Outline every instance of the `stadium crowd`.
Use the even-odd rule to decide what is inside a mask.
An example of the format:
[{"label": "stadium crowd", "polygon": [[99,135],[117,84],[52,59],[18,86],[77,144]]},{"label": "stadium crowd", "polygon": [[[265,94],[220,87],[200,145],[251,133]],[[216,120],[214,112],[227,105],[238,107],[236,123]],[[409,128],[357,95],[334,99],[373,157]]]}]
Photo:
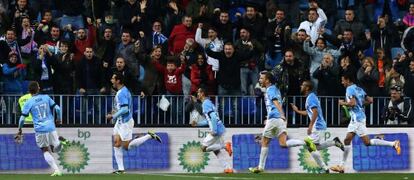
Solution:
[{"label": "stadium crowd", "polygon": [[228,95],[254,95],[261,91],[256,90],[259,72],[265,69],[272,72],[283,95],[300,95],[300,84],[305,80],[312,80],[320,96],[344,96],[345,90],[341,83],[341,74],[352,73],[360,86],[371,96],[389,96],[392,90],[398,89],[399,94],[404,92],[406,97],[414,99],[414,0],[311,0],[307,1],[277,0],[97,0],[74,0],[66,1],[44,0],[0,0],[0,32],[3,36],[0,41],[1,85],[1,94],[24,94],[28,81],[34,80],[39,82],[43,93],[54,94],[112,94],[110,79],[113,72],[122,72],[126,78],[126,84],[135,95],[193,95],[200,86],[207,87],[209,94]]}]

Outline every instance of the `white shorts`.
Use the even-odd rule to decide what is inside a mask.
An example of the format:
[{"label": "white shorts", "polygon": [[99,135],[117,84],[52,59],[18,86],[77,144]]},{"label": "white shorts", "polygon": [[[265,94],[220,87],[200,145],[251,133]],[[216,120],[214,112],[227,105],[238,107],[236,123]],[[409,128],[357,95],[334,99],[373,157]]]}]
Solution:
[{"label": "white shorts", "polygon": [[361,122],[351,121],[349,125],[348,126],[347,132],[352,132],[356,134],[361,137],[367,135],[368,133],[366,126],[365,120],[364,122]]},{"label": "white shorts", "polygon": [[117,121],[117,122],[114,127],[113,131],[113,135],[119,135],[121,139],[121,141],[128,141],[132,139],[132,133],[134,125],[134,120],[132,119],[131,118],[128,122],[124,123],[120,122],[122,121]]},{"label": "white shorts", "polygon": [[287,127],[286,123],[283,119],[279,118],[271,118],[273,119],[268,119],[264,128],[263,133],[262,132],[263,137],[272,138],[279,137],[283,132],[287,132]]},{"label": "white shorts", "polygon": [[310,133],[309,138],[311,138],[313,142],[313,143],[318,144],[324,143],[325,141],[325,130],[313,130],[311,134]]},{"label": "white shorts", "polygon": [[204,140],[203,139],[202,146],[208,147],[215,144],[218,144],[224,147],[224,141],[222,137],[223,135],[218,136],[214,136],[210,134],[208,134]]},{"label": "white shorts", "polygon": [[58,140],[58,135],[56,131],[51,131],[53,132],[39,133],[35,133],[35,138],[37,146],[40,148],[52,146],[57,147],[60,143],[59,138]]}]

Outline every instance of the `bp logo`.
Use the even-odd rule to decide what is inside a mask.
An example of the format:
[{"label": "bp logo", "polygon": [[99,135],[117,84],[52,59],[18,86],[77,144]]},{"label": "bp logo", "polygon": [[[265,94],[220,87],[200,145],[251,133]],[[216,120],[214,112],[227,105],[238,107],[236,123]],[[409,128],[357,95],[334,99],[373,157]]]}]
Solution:
[{"label": "bp logo", "polygon": [[[298,153],[299,158],[300,166],[302,166],[304,170],[308,172],[309,173],[318,173],[322,171],[322,169],[315,161],[308,150],[306,146],[303,146],[300,150],[299,155]],[[319,151],[323,161],[327,164],[329,161],[329,154],[327,149],[324,149]]]},{"label": "bp logo", "polygon": [[80,172],[80,170],[84,169],[87,164],[88,166],[89,156],[88,149],[86,148],[84,144],[82,144],[78,141],[72,141],[69,145],[64,147],[59,153],[59,157],[60,165],[69,172],[75,173],[76,172]]},{"label": "bp logo", "polygon": [[192,141],[191,142],[187,142],[187,144],[184,144],[182,148],[180,148],[180,152],[178,153],[180,165],[188,172],[192,172],[194,173],[199,172],[204,169],[207,164],[208,166],[209,157],[209,153],[203,152],[201,148],[202,147],[200,142]]}]

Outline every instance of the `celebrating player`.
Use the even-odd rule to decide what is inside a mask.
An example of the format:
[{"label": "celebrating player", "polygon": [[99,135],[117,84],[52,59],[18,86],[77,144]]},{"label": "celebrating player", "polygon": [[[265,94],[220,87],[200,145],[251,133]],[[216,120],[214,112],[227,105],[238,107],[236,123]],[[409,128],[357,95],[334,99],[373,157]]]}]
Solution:
[{"label": "celebrating player", "polygon": [[60,151],[63,145],[68,145],[68,141],[62,137],[58,137],[54,120],[52,109],[55,111],[58,116],[57,123],[61,123],[62,117],[60,108],[48,95],[44,95],[38,94],[40,88],[38,82],[32,81],[29,85],[29,91],[32,96],[25,104],[22,110],[22,114],[19,121],[19,127],[18,132],[15,138],[17,142],[21,143],[22,139],[22,128],[24,124],[25,118],[29,116],[29,112],[32,115],[35,134],[36,143],[38,147],[42,150],[45,160],[54,171],[50,176],[62,176],[62,174],[56,163],[56,162],[49,150],[49,146],[51,151],[56,153]]},{"label": "celebrating player", "polygon": [[[287,140],[287,130],[286,119],[282,107],[282,99],[281,94],[278,88],[272,83],[273,75],[269,72],[264,71],[260,73],[259,83],[262,87],[266,88],[266,92],[264,97],[266,105],[267,113],[267,119],[265,127],[263,131],[262,146],[260,156],[259,167],[249,168],[249,171],[253,173],[259,173],[263,172],[265,168],[265,164],[269,149],[268,147],[271,139],[278,136],[280,146],[284,148],[306,145],[305,144],[304,140],[292,139]],[[307,146],[315,146],[314,144],[310,144]]]},{"label": "celebrating player", "polygon": [[304,141],[312,141],[316,145],[316,149],[309,149],[312,156],[320,167],[327,173],[329,173],[329,169],[327,165],[323,161],[318,150],[324,149],[332,146],[336,146],[342,150],[344,150],[344,146],[337,136],[333,140],[325,141],[324,136],[325,132],[327,128],[326,122],[322,115],[322,109],[320,103],[316,94],[312,92],[313,88],[313,85],[311,81],[307,80],[302,83],[301,88],[301,93],[306,96],[306,100],[305,104],[306,110],[299,110],[297,106],[291,103],[292,109],[297,113],[304,116],[308,115],[310,121],[307,133],[309,136]]},{"label": "celebrating player", "polygon": [[153,132],[149,131],[147,135],[139,138],[132,139],[132,132],[134,125],[134,121],[132,117],[132,97],[130,92],[124,84],[124,76],[119,73],[112,75],[111,81],[113,88],[117,90],[117,92],[115,96],[114,109],[115,112],[106,116],[106,120],[112,120],[112,123],[115,123],[113,134],[114,136],[114,152],[116,161],[119,169],[113,172],[115,174],[124,174],[125,172],[123,161],[123,154],[122,147],[126,150],[136,146],[140,145],[151,138],[156,140],[161,143],[161,138]]},{"label": "celebrating player", "polygon": [[[233,173],[233,170],[230,164],[224,159],[229,159],[227,155],[231,156],[232,152],[230,145],[224,145],[223,138],[225,131],[225,127],[222,122],[219,118],[219,115],[214,105],[211,101],[207,96],[207,91],[203,88],[199,88],[197,92],[197,97],[202,103],[202,109],[204,116],[205,114],[206,119],[198,122],[194,121],[191,122],[192,126],[209,126],[210,132],[202,142],[202,148],[203,152],[209,152],[213,151],[219,160],[222,164],[224,168],[224,173]],[[224,149],[228,152],[226,153],[222,150]]]},{"label": "celebrating player", "polygon": [[344,166],[351,147],[350,145],[352,140],[355,135],[358,135],[366,146],[387,146],[394,147],[394,148],[399,156],[401,152],[400,143],[399,139],[392,142],[379,139],[369,139],[366,124],[366,118],[364,106],[366,104],[372,104],[372,97],[367,96],[364,90],[356,85],[354,83],[353,75],[349,74],[343,75],[341,80],[343,85],[346,87],[346,101],[342,100],[339,100],[339,106],[346,106],[349,108],[351,119],[349,123],[346,137],[344,141],[345,146],[343,154],[343,158],[340,164],[335,166],[331,167],[331,170],[342,173],[344,173]]}]

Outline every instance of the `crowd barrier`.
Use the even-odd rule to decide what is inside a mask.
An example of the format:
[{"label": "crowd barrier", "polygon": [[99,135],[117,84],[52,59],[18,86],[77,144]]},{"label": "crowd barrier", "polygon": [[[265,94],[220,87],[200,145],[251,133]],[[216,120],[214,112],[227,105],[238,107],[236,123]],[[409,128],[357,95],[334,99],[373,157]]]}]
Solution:
[{"label": "crowd barrier", "polygon": [[[186,107],[189,98],[184,96],[154,96],[142,98],[138,96],[133,96],[133,117],[137,124],[144,127],[182,127],[189,126],[190,117]],[[105,127],[112,126],[110,122],[106,121],[105,115],[111,112],[113,108],[114,96],[99,96],[59,95],[51,96],[61,108],[63,115],[63,121],[62,126],[72,127],[99,126]],[[261,127],[266,117],[266,110],[263,98],[254,96],[211,96],[213,102],[217,107],[221,119],[227,127]],[[338,100],[345,97],[320,97],[323,114],[329,127],[342,127],[348,124],[342,108],[338,104]],[[20,115],[18,102],[19,96],[7,95],[0,95],[0,126],[17,126]],[[283,109],[285,110],[288,122],[288,126],[304,127],[308,125],[310,119],[306,116],[301,116],[293,112],[289,104],[291,103],[295,104],[300,108],[304,109],[305,105],[305,97],[300,96],[284,97]],[[366,107],[367,121],[367,126],[384,126],[384,121],[381,116],[383,109],[389,98],[381,97],[376,97],[373,104]],[[167,99],[170,105],[165,111],[159,108],[159,103],[164,97]]]}]

